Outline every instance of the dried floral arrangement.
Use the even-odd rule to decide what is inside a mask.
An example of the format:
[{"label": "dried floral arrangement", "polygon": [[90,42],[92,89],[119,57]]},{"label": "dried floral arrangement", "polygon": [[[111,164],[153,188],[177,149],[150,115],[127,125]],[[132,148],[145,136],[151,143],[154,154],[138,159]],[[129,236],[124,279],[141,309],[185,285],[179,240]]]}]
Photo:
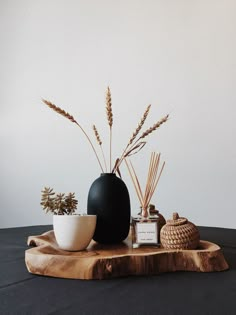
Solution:
[{"label": "dried floral arrangement", "polygon": [[70,215],[74,214],[74,213],[77,208],[78,200],[75,199],[75,194],[70,192],[71,193],[66,194],[62,193],[55,193],[52,188],[48,187],[46,187],[42,190],[41,201],[41,205],[45,211],[46,213],[51,212],[54,214],[59,215]]},{"label": "dried floral arrangement", "polygon": [[163,162],[160,168],[160,171],[158,172],[160,164],[160,153],[155,153],[154,151],[151,155],[150,159],[149,166],[146,183],[145,190],[142,190],[137,174],[131,161],[125,161],[137,195],[142,209],[141,214],[144,217],[148,217],[149,213],[148,212],[148,207],[150,207],[150,202],[153,195],[156,189],[162,173],[165,165],[165,162]]},{"label": "dried floral arrangement", "polygon": [[[108,86],[106,93],[106,112],[109,129],[109,172],[116,173],[120,174],[119,168],[122,162],[128,157],[139,152],[146,144],[145,138],[155,131],[164,123],[168,120],[169,115],[167,115],[155,123],[147,129],[140,135],[139,134],[145,122],[150,110],[151,106],[152,105],[148,105],[139,123],[128,142],[120,157],[116,159],[113,167],[112,164],[112,134],[113,122],[112,101],[110,88]],[[54,104],[48,100],[42,99],[43,103],[56,112],[69,120],[77,125],[81,130],[87,139],[95,155],[101,169],[102,173],[107,172],[108,169],[103,149],[102,144],[101,138],[97,129],[95,125],[92,126],[93,131],[97,142],[101,150],[103,161],[102,163],[96,150],[90,138],[87,133],[81,125],[77,122],[73,116],[64,110]]]}]

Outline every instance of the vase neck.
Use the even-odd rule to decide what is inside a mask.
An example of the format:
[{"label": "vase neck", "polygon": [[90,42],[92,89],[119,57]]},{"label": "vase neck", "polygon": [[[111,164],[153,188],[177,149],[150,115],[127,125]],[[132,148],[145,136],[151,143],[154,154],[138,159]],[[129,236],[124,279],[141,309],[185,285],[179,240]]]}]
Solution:
[{"label": "vase neck", "polygon": [[116,176],[116,174],[114,173],[101,173],[100,176]]}]

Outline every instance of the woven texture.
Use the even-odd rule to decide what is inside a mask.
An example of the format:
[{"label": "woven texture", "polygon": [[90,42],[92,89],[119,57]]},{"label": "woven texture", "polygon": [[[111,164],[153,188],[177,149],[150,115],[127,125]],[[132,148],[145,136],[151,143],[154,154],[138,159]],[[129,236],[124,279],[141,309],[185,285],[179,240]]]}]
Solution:
[{"label": "woven texture", "polygon": [[167,220],[167,224],[163,226],[160,233],[160,240],[163,247],[167,249],[195,249],[198,247],[200,238],[199,232],[196,226],[185,218],[179,218],[178,214],[174,213],[176,214],[173,214],[173,220]]}]

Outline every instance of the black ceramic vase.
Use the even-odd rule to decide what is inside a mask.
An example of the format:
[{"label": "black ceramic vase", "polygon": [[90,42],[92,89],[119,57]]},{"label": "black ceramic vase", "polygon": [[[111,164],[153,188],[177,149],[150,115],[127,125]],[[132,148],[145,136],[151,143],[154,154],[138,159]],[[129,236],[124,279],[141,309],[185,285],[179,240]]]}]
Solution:
[{"label": "black ceramic vase", "polygon": [[93,214],[97,215],[97,223],[93,239],[98,242],[104,244],[109,244],[122,242],[128,235],[130,226],[130,200],[128,190],[124,182],[113,173],[103,173],[100,177],[95,180],[90,188],[88,196],[87,209],[88,214]]}]

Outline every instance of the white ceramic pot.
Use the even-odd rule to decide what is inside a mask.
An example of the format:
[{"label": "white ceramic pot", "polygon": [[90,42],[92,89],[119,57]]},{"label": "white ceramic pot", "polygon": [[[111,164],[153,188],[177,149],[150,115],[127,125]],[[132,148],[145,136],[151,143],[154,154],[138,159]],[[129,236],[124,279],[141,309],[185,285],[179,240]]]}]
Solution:
[{"label": "white ceramic pot", "polygon": [[96,223],[96,219],[97,219],[96,215],[53,215],[53,224],[55,237],[59,247],[64,250],[73,251],[77,251],[85,249],[89,244],[93,237],[95,231]]}]

